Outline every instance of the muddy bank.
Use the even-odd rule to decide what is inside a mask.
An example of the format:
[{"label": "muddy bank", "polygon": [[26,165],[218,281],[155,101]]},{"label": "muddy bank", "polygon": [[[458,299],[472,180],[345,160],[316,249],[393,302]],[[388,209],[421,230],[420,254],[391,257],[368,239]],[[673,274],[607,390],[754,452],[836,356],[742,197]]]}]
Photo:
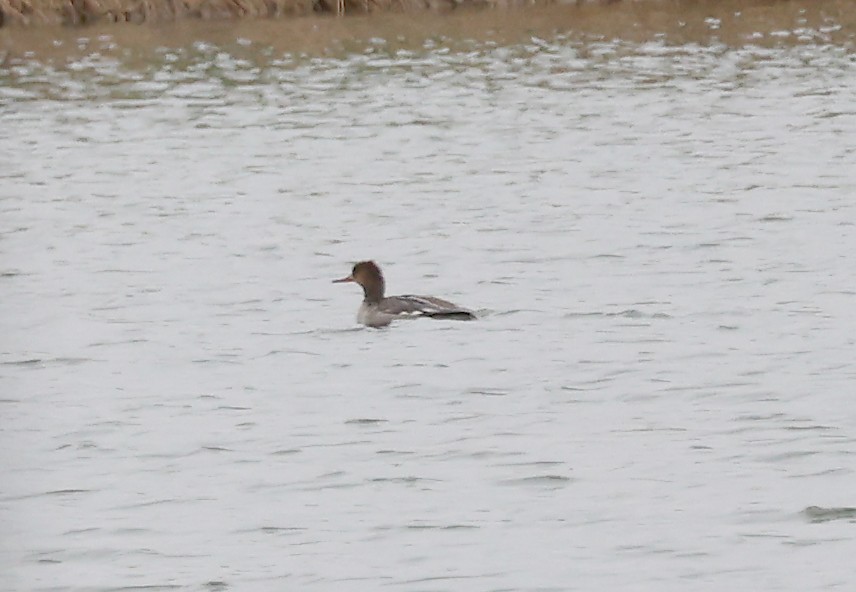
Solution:
[{"label": "muddy bank", "polygon": [[[438,10],[436,0],[344,0],[347,18],[335,18],[335,0],[263,0],[205,0],[42,0],[39,5],[69,10],[73,3],[88,2],[87,6],[112,6],[113,16],[84,17],[50,12],[13,24],[0,29],[0,64],[27,54],[65,61],[95,51],[105,55],[136,53],[142,55],[153,48],[189,46],[201,41],[243,52],[241,43],[268,48],[274,54],[304,53],[311,55],[345,54],[362,49],[381,38],[387,51],[420,49],[429,41],[453,48],[458,44],[489,43],[504,45],[531,41],[532,35],[547,38],[560,34],[583,40],[619,40],[635,43],[654,41],[670,44],[696,44],[772,46],[810,44],[834,45],[856,52],[856,0],[622,0],[610,2],[535,0],[527,6],[515,5],[513,0],[459,4],[455,10]],[[116,25],[119,4],[132,2],[137,11],[120,22],[142,22],[148,26]],[[0,0],[0,7],[24,0]],[[333,18],[292,18],[312,14]],[[364,7],[368,1],[368,19]],[[381,5],[382,1],[398,3]]]},{"label": "muddy bank", "polygon": [[462,7],[484,7],[514,5],[553,4],[556,0],[0,0],[0,26],[63,25],[77,25],[101,22],[160,22],[184,19],[219,20],[247,18],[272,18],[320,13],[344,14],[353,13],[361,14],[379,12],[447,11]]},{"label": "muddy bank", "polygon": [[419,12],[444,13],[461,10],[558,6],[596,8],[606,8],[624,13],[656,13],[664,11],[673,14],[688,11],[702,11],[715,15],[724,11],[750,12],[758,10],[792,13],[824,11],[824,16],[834,21],[849,20],[856,14],[856,0],[706,0],[426,0],[0,0],[0,28],[27,28],[35,26],[74,26],[111,23],[158,23],[184,21],[266,20],[292,16],[321,15],[362,15],[374,13],[412,13]]}]

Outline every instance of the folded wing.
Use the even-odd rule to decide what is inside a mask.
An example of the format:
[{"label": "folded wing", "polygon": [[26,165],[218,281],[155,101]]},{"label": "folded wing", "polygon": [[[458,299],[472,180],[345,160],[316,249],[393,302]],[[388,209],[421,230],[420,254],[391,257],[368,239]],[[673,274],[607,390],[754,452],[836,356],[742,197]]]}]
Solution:
[{"label": "folded wing", "polygon": [[472,320],[476,318],[472,312],[443,299],[429,296],[407,295],[387,297],[380,302],[380,309],[387,314],[416,317],[421,316],[438,319]]}]

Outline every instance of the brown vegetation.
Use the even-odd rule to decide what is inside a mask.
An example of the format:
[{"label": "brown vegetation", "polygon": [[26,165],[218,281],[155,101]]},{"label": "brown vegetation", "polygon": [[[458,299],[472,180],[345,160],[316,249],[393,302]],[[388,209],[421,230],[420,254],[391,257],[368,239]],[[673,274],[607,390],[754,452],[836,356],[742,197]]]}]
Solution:
[{"label": "brown vegetation", "polygon": [[[190,18],[209,20],[218,20],[250,17],[263,18],[308,14],[314,12],[342,13],[351,12],[363,13],[381,11],[443,10],[453,8],[459,4],[471,6],[509,3],[507,0],[154,0],[0,0],[0,26],[49,24],[54,25],[77,25],[98,22],[159,22]],[[553,0],[539,0],[538,3],[550,4]]]},{"label": "brown vegetation", "polygon": [[312,0],[0,0],[0,18],[3,24],[59,24],[72,25],[92,23],[97,21],[120,22],[143,22],[173,20],[183,18],[195,18],[210,19],[252,16],[263,17],[306,12],[312,9]]}]

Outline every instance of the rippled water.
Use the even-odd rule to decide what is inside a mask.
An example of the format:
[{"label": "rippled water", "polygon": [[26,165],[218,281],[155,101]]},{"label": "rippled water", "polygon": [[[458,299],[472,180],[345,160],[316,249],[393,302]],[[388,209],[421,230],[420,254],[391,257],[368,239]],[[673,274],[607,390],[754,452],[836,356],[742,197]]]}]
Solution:
[{"label": "rippled water", "polygon": [[[0,242],[2,473],[0,488],[0,588],[8,590],[727,590],[851,590],[854,519],[856,263],[856,79],[851,49],[815,43],[766,47],[581,40],[563,35],[517,44],[428,42],[420,48],[394,49],[378,38],[362,49],[327,58],[278,53],[247,40],[158,50],[144,60],[92,54],[62,66],[25,58],[6,65],[0,86]],[[355,327],[359,290],[329,283],[365,257],[383,264],[391,293],[433,293],[480,311],[476,323],[410,321],[380,331]]]}]

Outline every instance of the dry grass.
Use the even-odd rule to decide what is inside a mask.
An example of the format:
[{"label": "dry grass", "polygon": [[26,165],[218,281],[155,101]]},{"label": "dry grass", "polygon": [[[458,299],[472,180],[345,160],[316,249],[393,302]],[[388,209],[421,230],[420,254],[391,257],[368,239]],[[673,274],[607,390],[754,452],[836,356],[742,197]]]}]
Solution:
[{"label": "dry grass", "polygon": [[312,11],[315,0],[0,0],[0,25],[28,25],[49,24],[78,25],[104,21],[111,22],[158,22],[189,18],[198,18],[207,20],[252,17],[275,17],[283,15],[305,14]]},{"label": "dry grass", "polygon": [[57,25],[78,25],[99,22],[160,22],[191,18],[207,20],[216,20],[246,18],[268,18],[329,12],[365,13],[383,11],[445,10],[455,8],[458,4],[471,6],[513,2],[521,4],[541,3],[548,4],[554,0],[0,0],[0,26]]}]

